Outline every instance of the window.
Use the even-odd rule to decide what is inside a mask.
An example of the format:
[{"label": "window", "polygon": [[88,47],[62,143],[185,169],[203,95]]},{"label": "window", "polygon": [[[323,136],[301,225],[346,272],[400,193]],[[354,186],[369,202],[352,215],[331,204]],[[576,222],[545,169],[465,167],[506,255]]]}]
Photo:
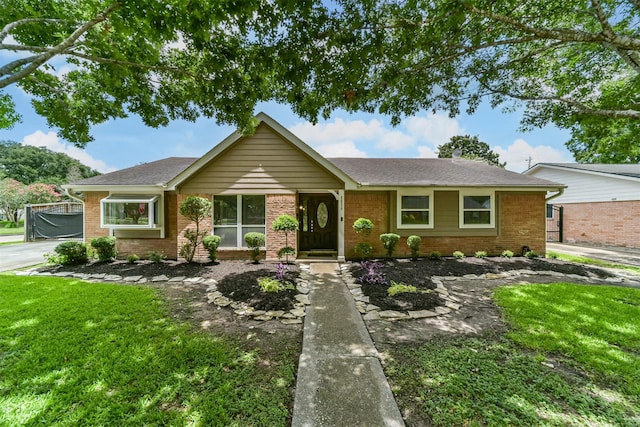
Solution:
[{"label": "window", "polygon": [[412,190],[413,191],[399,191],[397,203],[398,208],[397,223],[397,228],[433,228],[433,192]]},{"label": "window", "polygon": [[494,192],[483,190],[476,190],[472,191],[460,191],[460,228],[490,228],[494,227],[495,208],[495,197]]},{"label": "window", "polygon": [[220,247],[233,248],[247,247],[244,241],[244,234],[251,232],[255,232],[266,233],[265,195],[221,195],[213,197],[213,233],[221,237]]},{"label": "window", "polygon": [[554,205],[552,204],[546,204],[546,218],[551,219],[554,217]]},{"label": "window", "polygon": [[155,228],[159,226],[159,218],[160,210],[159,205],[160,195],[111,195],[101,200],[101,227],[105,228],[138,229]]}]

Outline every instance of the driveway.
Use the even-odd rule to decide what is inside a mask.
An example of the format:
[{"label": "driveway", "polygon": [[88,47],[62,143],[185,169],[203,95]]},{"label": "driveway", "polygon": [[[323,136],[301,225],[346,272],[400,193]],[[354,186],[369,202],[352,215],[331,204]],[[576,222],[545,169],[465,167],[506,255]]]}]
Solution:
[{"label": "driveway", "polygon": [[63,241],[57,240],[48,240],[46,241],[33,242],[7,245],[0,246],[0,272],[13,270],[43,263],[45,261],[44,254],[53,251],[56,246]]},{"label": "driveway", "polygon": [[619,264],[624,264],[636,266],[640,266],[640,249],[621,247],[597,246],[589,246],[584,244],[574,245],[547,242],[547,250],[560,253],[577,256],[581,256]]}]

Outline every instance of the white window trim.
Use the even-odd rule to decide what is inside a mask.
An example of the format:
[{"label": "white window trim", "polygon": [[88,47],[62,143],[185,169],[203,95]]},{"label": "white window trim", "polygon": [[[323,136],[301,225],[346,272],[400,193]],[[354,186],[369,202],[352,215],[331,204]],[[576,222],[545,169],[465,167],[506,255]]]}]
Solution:
[{"label": "white window trim", "polygon": [[[472,228],[495,228],[495,190],[475,189],[471,189],[467,190],[459,190],[459,228],[471,229]],[[490,224],[464,224],[464,196],[490,196]],[[470,209],[469,210],[477,211],[480,209]]]},{"label": "white window trim", "polygon": [[[236,241],[241,243],[241,246],[231,247],[219,247],[218,250],[221,251],[245,250],[249,249],[244,240],[244,236],[242,229],[246,226],[242,222],[242,196],[254,196],[259,195],[265,197],[265,213],[264,211],[265,222],[264,226],[265,232],[265,246],[260,247],[261,251],[266,249],[267,229],[266,194],[239,194],[235,195],[231,194],[218,194],[216,195],[212,195],[212,203],[214,207],[211,212],[212,216],[211,220],[212,226],[211,234],[215,234],[215,228],[236,228]],[[214,214],[213,209],[215,209],[215,205],[214,201],[216,196],[235,196],[237,205],[236,224],[232,225],[214,225]],[[260,227],[259,225],[251,224],[247,224],[246,227]]]},{"label": "white window trim", "polygon": [[[139,230],[154,229],[161,229],[163,222],[163,199],[161,195],[129,194],[112,194],[100,200],[100,224],[101,228],[116,229],[135,229]],[[148,224],[133,224],[129,225],[125,224],[105,224],[105,204],[110,203],[146,203],[149,209],[148,216],[150,219],[155,218],[156,214],[155,209],[155,202],[158,201],[158,222],[154,223],[150,221]]]},{"label": "white window trim", "polygon": [[[403,189],[397,191],[396,214],[396,225],[398,229],[434,229],[434,211],[433,207],[434,203],[434,190],[418,189]],[[402,224],[402,196],[429,196],[429,205],[428,209],[429,215],[429,224],[424,225],[422,224]]]}]

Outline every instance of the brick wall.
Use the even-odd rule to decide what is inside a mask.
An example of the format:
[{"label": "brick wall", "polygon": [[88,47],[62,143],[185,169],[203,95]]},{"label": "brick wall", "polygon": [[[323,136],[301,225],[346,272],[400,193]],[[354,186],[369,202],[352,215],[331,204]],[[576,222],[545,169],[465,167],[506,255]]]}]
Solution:
[{"label": "brick wall", "polygon": [[[524,244],[543,255],[546,249],[545,232],[545,193],[521,193],[497,192],[499,210],[497,216],[498,236],[430,236],[428,231],[422,232],[415,230],[400,232],[402,237],[394,252],[395,256],[410,256],[410,250],[406,243],[406,238],[413,233],[422,237],[420,253],[427,254],[433,251],[438,251],[445,256],[450,256],[454,251],[458,250],[470,255],[480,250],[484,250],[490,255],[499,255],[506,249],[512,250],[516,254],[520,253]],[[374,221],[374,229],[368,241],[374,246],[373,256],[383,256],[385,251],[379,239],[380,234],[389,232],[389,192],[347,192],[345,196],[345,252],[347,257],[355,257],[354,247],[360,240],[352,228],[353,222],[360,217],[365,217]],[[468,232],[473,235],[473,229]]]},{"label": "brick wall", "polygon": [[612,201],[606,202],[579,203],[556,205],[564,207],[563,232],[565,242],[588,243],[592,244],[640,248],[640,201]]},{"label": "brick wall", "polygon": [[[290,215],[296,218],[297,211],[296,194],[266,195],[266,233],[267,237],[266,248],[266,259],[277,259],[277,253],[279,249],[286,246],[285,237],[285,232],[277,232],[272,229],[272,224],[278,216],[285,214]],[[288,233],[288,245],[297,249],[297,232]]]},{"label": "brick wall", "polygon": [[87,192],[85,195],[84,218],[85,223],[84,226],[84,241],[88,243],[92,239],[97,237],[108,236],[109,234],[109,229],[100,228],[100,200],[108,196],[109,192]]},{"label": "brick wall", "polygon": [[[184,231],[189,228],[195,230],[196,226],[196,223],[179,214],[178,207],[183,200],[190,196],[194,196],[194,194],[178,194],[176,204],[175,202],[177,221],[177,241],[176,250],[177,256],[179,259],[179,251],[183,244],[188,241],[184,238]],[[195,254],[194,261],[201,262],[206,262],[209,260],[208,256],[208,252],[204,249],[202,245],[199,245]],[[200,231],[206,231],[209,235],[212,229],[211,217],[210,216],[199,223]],[[211,195],[205,194],[195,194],[195,196],[199,196],[211,200]]]}]

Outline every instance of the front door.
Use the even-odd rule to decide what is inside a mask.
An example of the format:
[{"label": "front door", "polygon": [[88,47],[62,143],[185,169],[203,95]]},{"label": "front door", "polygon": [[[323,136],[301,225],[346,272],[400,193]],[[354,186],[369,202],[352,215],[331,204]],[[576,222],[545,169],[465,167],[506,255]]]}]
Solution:
[{"label": "front door", "polygon": [[327,194],[299,194],[299,217],[300,227],[299,234],[300,238],[299,247],[300,251],[326,250],[337,251],[337,234],[338,229],[337,212],[337,201],[333,195]]}]

